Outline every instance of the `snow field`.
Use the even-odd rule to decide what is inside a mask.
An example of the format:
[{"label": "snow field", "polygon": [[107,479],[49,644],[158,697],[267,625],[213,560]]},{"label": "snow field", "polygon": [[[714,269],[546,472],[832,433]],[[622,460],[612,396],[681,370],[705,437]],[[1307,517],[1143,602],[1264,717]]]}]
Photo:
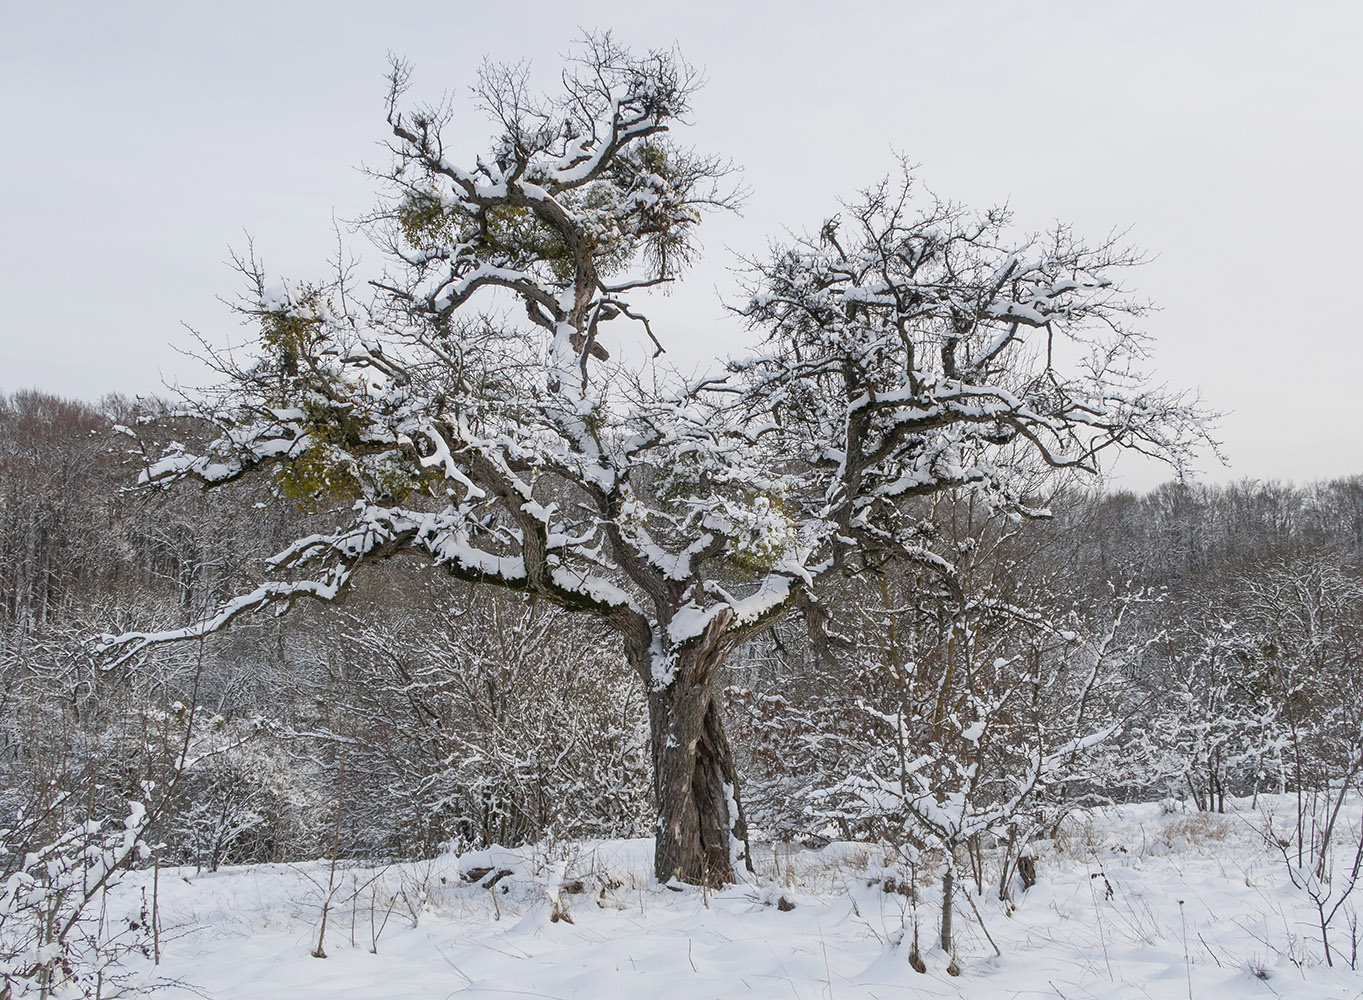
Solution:
[{"label": "snow field", "polygon": [[[1076,815],[1053,841],[1037,844],[1039,882],[1007,907],[991,885],[971,903],[959,891],[955,922],[959,976],[948,975],[949,957],[936,948],[940,889],[920,878],[917,902],[878,883],[886,851],[874,845],[836,843],[819,851],[785,847],[758,849],[755,883],[714,891],[660,886],[650,878],[652,841],[604,841],[492,850],[379,868],[339,865],[333,882],[329,862],[203,872],[161,871],[162,963],[134,970],[145,979],[178,980],[159,996],[255,999],[321,997],[341,1000],[643,997],[649,1000],[744,997],[801,1000],[913,997],[1229,1000],[1248,997],[1347,998],[1363,996],[1363,974],[1349,969],[1350,931],[1344,910],[1331,928],[1336,967],[1325,966],[1315,908],[1289,881],[1281,857],[1263,843],[1261,815],[1239,801],[1224,817],[1143,804]],[[915,913],[926,974],[914,973],[907,959]],[[328,883],[334,885],[322,960],[314,956]],[[1347,833],[1357,834],[1360,806],[1353,802]],[[120,889],[135,892],[150,876],[144,872]]]}]

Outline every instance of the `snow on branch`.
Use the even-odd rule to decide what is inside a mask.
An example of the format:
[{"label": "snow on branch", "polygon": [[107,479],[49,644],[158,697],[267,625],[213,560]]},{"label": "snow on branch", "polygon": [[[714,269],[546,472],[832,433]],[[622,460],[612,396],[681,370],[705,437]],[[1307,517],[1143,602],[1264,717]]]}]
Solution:
[{"label": "snow on branch", "polygon": [[765,353],[731,365],[746,413],[772,416],[786,451],[828,470],[836,484],[828,496],[843,535],[864,533],[879,498],[890,500],[966,485],[983,488],[1005,506],[1024,507],[1017,473],[1028,453],[1050,466],[1096,472],[1099,453],[1114,446],[1142,450],[1184,472],[1198,447],[1209,443],[1206,414],[1184,396],[1152,388],[1143,368],[1146,338],[1129,325],[1145,308],[1122,289],[1120,277],[1141,258],[1110,240],[1087,246],[1067,228],[1010,242],[1010,217],[1000,209],[976,215],[938,199],[917,210],[913,182],[907,175],[872,188],[814,236],[777,248],[768,261],[749,261],[747,302],[738,311],[768,338]]}]

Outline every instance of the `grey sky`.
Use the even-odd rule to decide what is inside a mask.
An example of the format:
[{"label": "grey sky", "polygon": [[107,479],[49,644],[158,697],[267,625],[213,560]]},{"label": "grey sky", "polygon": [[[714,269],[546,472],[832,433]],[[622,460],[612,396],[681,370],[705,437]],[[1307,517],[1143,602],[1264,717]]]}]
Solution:
[{"label": "grey sky", "polygon": [[[734,252],[757,252],[784,227],[815,229],[843,197],[892,170],[896,151],[921,164],[918,176],[939,194],[975,205],[1009,201],[1026,229],[1068,219],[1096,239],[1117,228],[1156,257],[1131,282],[1162,308],[1145,322],[1158,341],[1153,366],[1163,382],[1200,389],[1211,406],[1231,411],[1221,424],[1230,470],[1203,463],[1210,477],[1322,478],[1363,472],[1357,383],[1363,364],[1353,298],[1363,266],[1363,59],[1363,3],[992,2],[862,4],[836,16],[827,3],[696,2],[657,13],[650,4],[542,3],[28,4],[5,0],[0,48],[0,390],[34,387],[73,397],[158,391],[162,380],[194,382],[202,372],[170,346],[191,347],[183,322],[219,341],[240,331],[217,297],[237,292],[226,256],[250,234],[271,272],[298,279],[320,274],[335,241],[331,217],[352,218],[370,206],[372,186],[355,165],[383,162],[382,76],[390,49],[416,66],[414,97],[464,92],[482,57],[530,61],[549,80],[580,27],[611,27],[634,48],[675,44],[707,76],[686,142],[734,158],[752,192],[742,218],[713,219],[704,226],[707,259],[680,293],[653,306],[655,327],[680,364],[728,351],[745,336],[721,311]],[[1118,484],[1145,488],[1162,475],[1127,459],[1116,468]],[[472,113],[456,124],[470,161],[486,133]]]}]

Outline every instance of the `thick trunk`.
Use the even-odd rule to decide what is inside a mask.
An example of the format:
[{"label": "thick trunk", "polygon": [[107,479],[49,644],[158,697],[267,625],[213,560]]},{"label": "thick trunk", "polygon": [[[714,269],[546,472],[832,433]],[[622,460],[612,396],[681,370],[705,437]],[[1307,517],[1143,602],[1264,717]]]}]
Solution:
[{"label": "thick trunk", "polygon": [[658,818],[655,852],[655,874],[661,883],[676,878],[682,882],[699,885],[722,885],[736,881],[735,865],[742,864],[750,870],[746,826],[739,799],[737,775],[714,690],[714,676],[726,650],[716,642],[681,652],[674,682],[663,689],[649,691],[652,754]]}]

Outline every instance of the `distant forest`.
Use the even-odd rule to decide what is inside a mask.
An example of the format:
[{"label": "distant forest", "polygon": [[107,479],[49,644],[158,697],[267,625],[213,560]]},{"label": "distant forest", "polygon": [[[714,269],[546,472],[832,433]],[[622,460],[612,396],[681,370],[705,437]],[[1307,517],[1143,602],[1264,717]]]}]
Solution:
[{"label": "distant forest", "polygon": [[[93,405],[23,391],[0,399],[0,812],[7,816],[0,860],[12,868],[28,845],[87,816],[115,815],[153,788],[168,796],[146,841],[164,844],[164,860],[205,866],[318,857],[425,857],[446,848],[567,837],[650,835],[654,814],[642,688],[609,637],[563,611],[449,580],[438,569],[394,561],[371,576],[338,608],[297,606],[285,616],[261,615],[220,636],[151,653],[131,666],[106,671],[91,640],[105,633],[181,626],[256,583],[266,557],[346,505],[332,498],[304,508],[261,479],[215,491],[137,488],[146,457],[119,428],[138,424],[141,406],[115,396]],[[1025,838],[1080,803],[1178,796],[1215,811],[1228,796],[1324,785],[1359,773],[1363,736],[1363,476],[1305,485],[1168,483],[1144,495],[1066,488],[1042,500],[1051,518],[1009,521],[962,494],[922,504],[924,527],[961,554],[956,585],[906,570],[849,576],[817,637],[791,619],[753,640],[726,665],[725,700],[750,830],[759,838],[813,842],[907,829],[906,812],[930,829],[949,802],[963,842],[976,832]],[[189,443],[204,430],[170,424]]]}]

